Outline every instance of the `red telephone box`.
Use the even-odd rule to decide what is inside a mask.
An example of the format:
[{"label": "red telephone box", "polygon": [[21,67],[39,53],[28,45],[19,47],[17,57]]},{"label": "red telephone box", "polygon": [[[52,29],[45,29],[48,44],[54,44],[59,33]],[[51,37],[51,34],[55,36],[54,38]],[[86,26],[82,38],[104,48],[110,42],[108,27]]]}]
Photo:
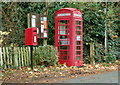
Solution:
[{"label": "red telephone box", "polygon": [[27,28],[25,31],[25,45],[38,45],[37,40],[37,28],[35,27],[31,27],[33,28]]},{"label": "red telephone box", "polygon": [[59,59],[60,64],[62,64],[66,63],[67,66],[82,66],[83,60],[83,35],[82,37],[83,33],[83,25],[82,16],[82,12],[77,9],[73,8],[64,8],[62,9],[61,9],[57,11],[56,10],[55,19],[55,45],[58,49],[58,53]]}]

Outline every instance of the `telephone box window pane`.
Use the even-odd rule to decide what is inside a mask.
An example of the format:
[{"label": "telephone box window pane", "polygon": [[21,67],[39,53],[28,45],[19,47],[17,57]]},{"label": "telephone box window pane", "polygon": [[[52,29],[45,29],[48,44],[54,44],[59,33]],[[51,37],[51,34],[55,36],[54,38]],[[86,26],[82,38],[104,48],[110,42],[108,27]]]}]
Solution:
[{"label": "telephone box window pane", "polygon": [[69,21],[68,19],[68,23],[69,25]]},{"label": "telephone box window pane", "polygon": [[69,35],[68,38],[69,40]]},{"label": "telephone box window pane", "polygon": [[64,60],[67,60],[67,56],[64,56]]},{"label": "telephone box window pane", "polygon": [[60,31],[60,34],[64,34],[63,35],[67,34],[67,30],[65,31]]},{"label": "telephone box window pane", "polygon": [[76,21],[76,25],[80,25],[81,21]]},{"label": "telephone box window pane", "polygon": [[76,46],[76,50],[80,50],[80,46]]},{"label": "telephone box window pane", "polygon": [[68,34],[69,36],[70,32],[68,29]]},{"label": "telephone box window pane", "polygon": [[76,34],[79,35],[80,35],[80,31],[76,31]]},{"label": "telephone box window pane", "polygon": [[79,45],[80,45],[80,41],[76,41],[76,44]]},{"label": "telephone box window pane", "polygon": [[76,26],[76,30],[80,30],[80,26]]},{"label": "telephone box window pane", "polygon": [[76,56],[76,60],[80,60],[80,56]]},{"label": "telephone box window pane", "polygon": [[69,26],[68,24],[68,28],[69,30]]},{"label": "telephone box window pane", "polygon": [[67,51],[60,51],[60,55],[67,55]]},{"label": "telephone box window pane", "polygon": [[68,59],[69,61],[69,57],[68,55]]},{"label": "telephone box window pane", "polygon": [[60,41],[60,45],[69,45],[69,40],[67,44],[67,41]]},{"label": "telephone box window pane", "polygon": [[60,51],[60,53],[61,59],[66,60],[67,60],[67,51]]},{"label": "telephone box window pane", "polygon": [[60,24],[67,24],[67,20],[62,20],[61,19]]},{"label": "telephone box window pane", "polygon": [[60,30],[67,30],[67,26],[66,25],[64,26],[60,26]]},{"label": "telephone box window pane", "polygon": [[60,46],[60,49],[66,50],[67,48],[67,46]]},{"label": "telephone box window pane", "polygon": [[81,40],[81,37],[80,36],[76,36],[77,41],[78,40]]},{"label": "telephone box window pane", "polygon": [[65,56],[66,55],[60,55],[62,60],[67,60]]},{"label": "telephone box window pane", "polygon": [[76,55],[80,55],[80,51],[76,51]]},{"label": "telephone box window pane", "polygon": [[61,38],[59,39],[67,39],[67,36],[63,35],[59,37]]}]

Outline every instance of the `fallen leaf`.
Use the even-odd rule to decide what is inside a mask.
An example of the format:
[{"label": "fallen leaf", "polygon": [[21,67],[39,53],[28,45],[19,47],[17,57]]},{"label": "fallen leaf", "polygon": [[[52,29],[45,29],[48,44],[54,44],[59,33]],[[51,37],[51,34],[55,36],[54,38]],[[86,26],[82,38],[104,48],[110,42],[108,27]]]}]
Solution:
[{"label": "fallen leaf", "polygon": [[72,75],[71,77],[76,77]]},{"label": "fallen leaf", "polygon": [[31,68],[28,68],[28,70],[31,70]]},{"label": "fallen leaf", "polygon": [[44,68],[43,71],[47,71],[47,68]]},{"label": "fallen leaf", "polygon": [[35,72],[39,70],[38,69],[34,69]]},{"label": "fallen leaf", "polygon": [[28,73],[33,74],[33,72],[31,71]]},{"label": "fallen leaf", "polygon": [[62,74],[62,72],[59,73]]}]

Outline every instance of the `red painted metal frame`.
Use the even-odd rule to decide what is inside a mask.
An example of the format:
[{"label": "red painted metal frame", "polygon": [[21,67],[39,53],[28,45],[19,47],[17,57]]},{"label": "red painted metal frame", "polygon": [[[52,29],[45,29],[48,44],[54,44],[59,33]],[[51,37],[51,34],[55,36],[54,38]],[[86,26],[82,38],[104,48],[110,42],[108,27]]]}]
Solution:
[{"label": "red painted metal frame", "polygon": [[[83,33],[83,25],[82,16],[82,12],[74,8],[64,8],[62,9],[61,9],[57,11],[56,10],[55,19],[55,45],[58,49],[58,56],[60,64],[62,64],[66,63],[67,66],[82,66],[83,60],[83,35],[82,37]],[[63,26],[64,25],[61,25],[60,25],[60,21],[61,21],[64,20],[66,21],[67,19],[67,24],[64,24],[65,27],[66,25],[67,26],[67,30],[66,28],[67,34],[65,34],[66,39],[67,38],[67,45],[60,45],[60,41],[64,41],[65,39],[60,39],[60,36],[63,36],[64,34],[60,34],[60,26],[62,26]],[[60,53],[61,51],[60,46],[67,46],[67,48],[68,49],[64,50],[62,51],[64,52]],[[77,36],[76,31],[79,31],[80,33],[80,40],[77,40],[76,38]],[[80,25],[76,25],[76,21],[80,21],[81,22]],[[76,26],[80,26],[80,30],[76,30]],[[76,50],[76,46],[79,46],[80,48],[80,50]],[[81,56],[80,57],[80,58],[78,61],[76,58],[77,56]],[[80,41],[80,45],[75,44],[77,43],[75,42]],[[66,60],[62,58],[66,56],[67,56],[67,59]],[[78,55],[77,54],[76,55],[77,51],[81,53]],[[67,55],[63,54],[67,51]],[[58,15],[59,13],[59,17]],[[69,25],[69,29],[68,28]],[[65,31],[64,29],[63,31]],[[68,33],[69,30],[69,34]],[[68,42],[69,40],[69,44]],[[69,36],[69,39],[68,37]]]}]

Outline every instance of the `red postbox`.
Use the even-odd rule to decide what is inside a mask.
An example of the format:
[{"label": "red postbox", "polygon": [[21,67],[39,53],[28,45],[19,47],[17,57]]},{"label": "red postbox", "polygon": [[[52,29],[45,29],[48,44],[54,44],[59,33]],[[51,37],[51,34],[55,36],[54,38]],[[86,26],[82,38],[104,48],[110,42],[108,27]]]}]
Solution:
[{"label": "red postbox", "polygon": [[55,19],[55,45],[58,49],[58,53],[59,59],[60,64],[62,64],[66,63],[67,66],[82,66],[83,60],[83,35],[82,37],[83,31],[83,25],[82,16],[82,12],[77,9],[73,8],[64,8],[62,9],[61,9],[57,11],[56,10]]},{"label": "red postbox", "polygon": [[37,40],[37,28],[35,27],[31,27],[33,28],[27,28],[25,31],[25,45],[38,45]]}]

